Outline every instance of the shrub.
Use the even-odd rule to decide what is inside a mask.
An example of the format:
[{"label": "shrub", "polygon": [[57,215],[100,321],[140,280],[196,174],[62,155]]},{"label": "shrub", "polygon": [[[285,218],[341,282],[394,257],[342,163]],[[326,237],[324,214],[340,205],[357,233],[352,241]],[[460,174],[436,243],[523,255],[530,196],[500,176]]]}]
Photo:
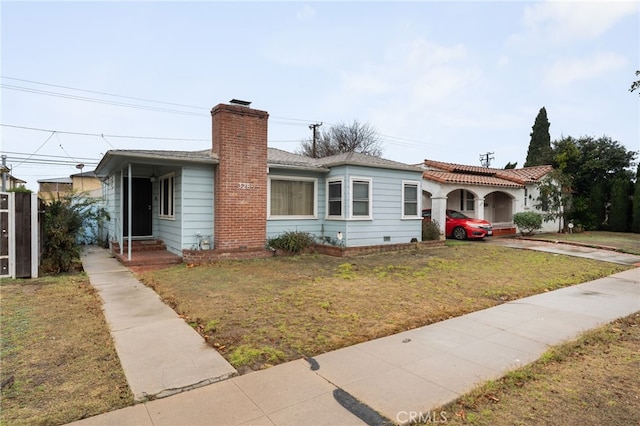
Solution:
[{"label": "shrub", "polygon": [[437,221],[433,221],[423,220],[422,223],[422,241],[428,241],[439,240],[441,236],[440,230]]},{"label": "shrub", "polygon": [[18,186],[7,190],[7,192],[24,193],[34,193],[23,185],[20,185]]},{"label": "shrub", "polygon": [[98,200],[86,197],[81,194],[71,194],[53,201],[44,208],[44,246],[42,256],[42,267],[45,272],[61,273],[70,271],[74,265],[79,262],[80,254],[79,241],[86,239],[86,234],[94,222],[101,220],[107,216],[103,209],[97,208]]},{"label": "shrub", "polygon": [[267,239],[267,246],[273,249],[284,251],[288,253],[296,254],[301,252],[315,244],[315,239],[311,234],[297,231],[290,231],[275,237]]},{"label": "shrub", "polygon": [[520,230],[521,235],[532,235],[536,231],[542,228],[543,218],[541,214],[534,212],[521,212],[513,215],[513,220],[515,224]]}]

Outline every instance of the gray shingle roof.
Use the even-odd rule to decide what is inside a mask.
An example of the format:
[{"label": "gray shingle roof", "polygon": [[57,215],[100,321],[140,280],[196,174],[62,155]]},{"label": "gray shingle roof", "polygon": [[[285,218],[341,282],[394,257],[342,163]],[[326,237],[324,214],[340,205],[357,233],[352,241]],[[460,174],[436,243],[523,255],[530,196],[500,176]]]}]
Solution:
[{"label": "gray shingle roof", "polygon": [[328,169],[322,167],[317,161],[318,160],[309,157],[303,156],[274,148],[268,148],[268,166],[275,167],[281,166],[285,168],[293,168],[311,170],[328,171]]},{"label": "gray shingle roof", "polygon": [[327,157],[316,159],[319,164],[329,167],[340,165],[356,165],[368,167],[383,168],[400,170],[421,171],[423,170],[418,167],[382,158],[355,152],[348,152]]},{"label": "gray shingle roof", "polygon": [[217,160],[217,157],[209,150],[188,151],[166,150],[111,150],[107,153],[117,156],[138,157],[159,159],[172,160],[181,159],[199,161]]},{"label": "gray shingle roof", "polygon": [[[329,171],[330,167],[345,165],[355,165],[367,167],[382,168],[399,170],[422,171],[419,167],[414,166],[364,154],[352,152],[316,159],[273,148],[268,148],[268,166],[276,168],[311,170],[325,172]],[[111,150],[106,153],[95,171],[101,172],[109,158],[137,158],[151,160],[162,160],[196,162],[217,164],[220,159],[209,150],[189,151],[157,150]]]}]

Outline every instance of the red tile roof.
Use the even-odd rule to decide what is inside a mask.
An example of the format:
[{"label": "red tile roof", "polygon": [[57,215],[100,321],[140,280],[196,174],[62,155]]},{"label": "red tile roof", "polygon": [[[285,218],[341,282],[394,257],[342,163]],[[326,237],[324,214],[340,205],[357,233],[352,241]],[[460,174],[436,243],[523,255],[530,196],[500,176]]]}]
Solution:
[{"label": "red tile roof", "polygon": [[468,185],[495,186],[501,187],[522,188],[527,183],[534,183],[554,169],[549,165],[529,167],[518,169],[496,169],[477,166],[463,165],[429,160],[425,160],[423,164],[428,169],[423,172],[423,178],[442,183],[452,183]]}]

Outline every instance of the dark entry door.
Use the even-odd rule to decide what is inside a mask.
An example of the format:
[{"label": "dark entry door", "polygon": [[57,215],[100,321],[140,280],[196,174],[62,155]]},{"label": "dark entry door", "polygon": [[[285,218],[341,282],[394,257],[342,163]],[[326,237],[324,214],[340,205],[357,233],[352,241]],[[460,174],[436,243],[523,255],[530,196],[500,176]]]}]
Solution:
[{"label": "dark entry door", "polygon": [[[150,179],[146,178],[134,178],[132,180],[132,217],[131,221],[132,229],[132,237],[145,236],[152,236],[152,185]],[[128,231],[128,178],[125,178],[123,182],[124,205],[123,212],[124,236],[129,236]]]}]

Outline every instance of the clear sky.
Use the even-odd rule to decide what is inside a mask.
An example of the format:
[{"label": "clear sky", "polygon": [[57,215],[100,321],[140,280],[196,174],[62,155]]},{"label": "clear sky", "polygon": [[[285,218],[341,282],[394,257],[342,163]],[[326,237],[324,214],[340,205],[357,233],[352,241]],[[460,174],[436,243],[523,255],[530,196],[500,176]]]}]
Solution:
[{"label": "clear sky", "polygon": [[211,147],[211,107],[235,98],[252,101],[252,107],[270,112],[269,145],[292,152],[311,135],[310,124],[323,122],[323,130],[334,124],[356,121],[374,126],[382,137],[385,158],[407,163],[418,163],[426,159],[480,166],[480,154],[493,153],[492,167],[501,168],[516,160],[520,168],[525,161],[532,125],[541,106],[547,109],[552,140],[565,136],[608,136],[634,151],[640,149],[640,96],[628,90],[640,65],[640,3],[636,1],[474,2],[449,1],[395,2],[241,2],[12,2],[0,2],[1,25],[1,149],[14,176],[28,181],[28,188],[37,189],[37,179],[68,176],[79,171],[73,165],[84,162],[90,171],[108,149],[160,149],[197,150]]}]

